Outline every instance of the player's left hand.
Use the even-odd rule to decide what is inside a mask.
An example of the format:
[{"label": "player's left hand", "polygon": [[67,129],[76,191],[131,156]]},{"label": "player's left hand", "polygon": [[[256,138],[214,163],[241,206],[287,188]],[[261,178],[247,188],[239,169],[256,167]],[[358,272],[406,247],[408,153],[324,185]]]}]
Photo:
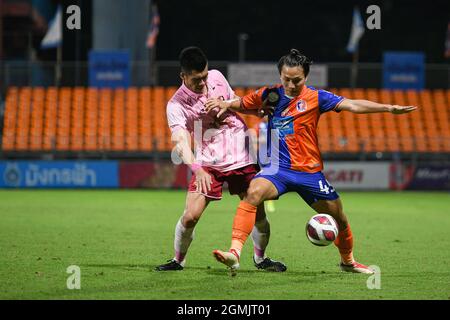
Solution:
[{"label": "player's left hand", "polygon": [[216,98],[209,98],[205,104],[205,111],[208,113],[217,108],[219,109],[218,113],[217,114],[217,118],[219,118],[227,111],[230,106],[230,104],[220,99]]},{"label": "player's left hand", "polygon": [[395,114],[400,114],[409,113],[417,109],[419,107],[411,106],[406,106],[392,105],[390,108],[390,113]]}]

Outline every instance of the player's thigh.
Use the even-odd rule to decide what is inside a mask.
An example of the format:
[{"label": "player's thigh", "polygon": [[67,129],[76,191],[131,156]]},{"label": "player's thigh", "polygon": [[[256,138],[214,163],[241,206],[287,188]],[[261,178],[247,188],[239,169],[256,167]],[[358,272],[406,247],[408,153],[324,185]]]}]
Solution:
[{"label": "player's thigh", "polygon": [[335,219],[338,224],[340,230],[346,229],[348,224],[347,218],[343,211],[343,207],[342,202],[340,198],[333,200],[320,200],[310,205],[317,213],[329,214]]},{"label": "player's thigh", "polygon": [[278,190],[272,182],[267,179],[263,178],[256,178],[252,180],[245,196],[245,200],[253,205],[258,206],[262,204],[266,200],[273,200],[278,199],[279,194]]},{"label": "player's thigh", "polygon": [[211,200],[202,194],[192,192],[188,192],[186,199],[185,209],[183,215],[183,224],[188,227],[195,225],[201,217],[203,213],[209,204]]}]

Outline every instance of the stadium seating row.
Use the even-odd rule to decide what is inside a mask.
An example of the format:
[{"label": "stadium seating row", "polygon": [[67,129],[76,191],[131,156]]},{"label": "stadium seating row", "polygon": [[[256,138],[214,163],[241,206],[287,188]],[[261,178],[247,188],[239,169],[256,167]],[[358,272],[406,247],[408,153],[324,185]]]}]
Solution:
[{"label": "stadium seating row", "polygon": [[[171,151],[170,132],[167,125],[165,108],[168,101],[177,88],[168,87],[116,89],[72,88],[10,87],[7,93],[2,144],[3,151],[118,151],[132,152]],[[322,152],[450,152],[450,90],[396,91],[369,89],[329,89],[335,93],[351,99],[367,99],[390,104],[421,106],[419,110],[407,115],[395,116],[388,114],[357,115],[346,112],[338,114],[332,112],[324,115],[319,122],[319,141]],[[256,116],[242,116],[249,127],[256,128],[260,120]],[[241,96],[253,89],[237,88],[236,93]]]}]

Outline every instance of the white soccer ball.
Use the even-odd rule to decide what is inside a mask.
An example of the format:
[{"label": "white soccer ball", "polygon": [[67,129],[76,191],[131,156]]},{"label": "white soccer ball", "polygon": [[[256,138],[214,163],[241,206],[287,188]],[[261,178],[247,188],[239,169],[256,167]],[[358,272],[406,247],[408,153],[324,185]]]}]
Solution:
[{"label": "white soccer ball", "polygon": [[306,233],[307,237],[312,244],[319,246],[327,246],[334,242],[337,238],[338,234],[338,226],[335,220],[332,216],[325,214],[317,214],[310,219],[306,225]]}]

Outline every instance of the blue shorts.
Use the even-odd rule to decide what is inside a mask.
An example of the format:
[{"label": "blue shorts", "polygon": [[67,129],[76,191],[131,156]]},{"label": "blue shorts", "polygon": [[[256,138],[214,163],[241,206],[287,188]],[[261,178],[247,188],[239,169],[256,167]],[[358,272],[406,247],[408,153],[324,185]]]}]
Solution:
[{"label": "blue shorts", "polygon": [[267,179],[274,184],[278,191],[278,197],[289,192],[297,192],[310,207],[314,203],[320,200],[335,200],[339,198],[338,194],[332,186],[328,182],[322,172],[312,173],[301,172],[283,168],[279,168],[276,174],[265,173],[264,169],[254,177],[254,179],[261,178]]}]

